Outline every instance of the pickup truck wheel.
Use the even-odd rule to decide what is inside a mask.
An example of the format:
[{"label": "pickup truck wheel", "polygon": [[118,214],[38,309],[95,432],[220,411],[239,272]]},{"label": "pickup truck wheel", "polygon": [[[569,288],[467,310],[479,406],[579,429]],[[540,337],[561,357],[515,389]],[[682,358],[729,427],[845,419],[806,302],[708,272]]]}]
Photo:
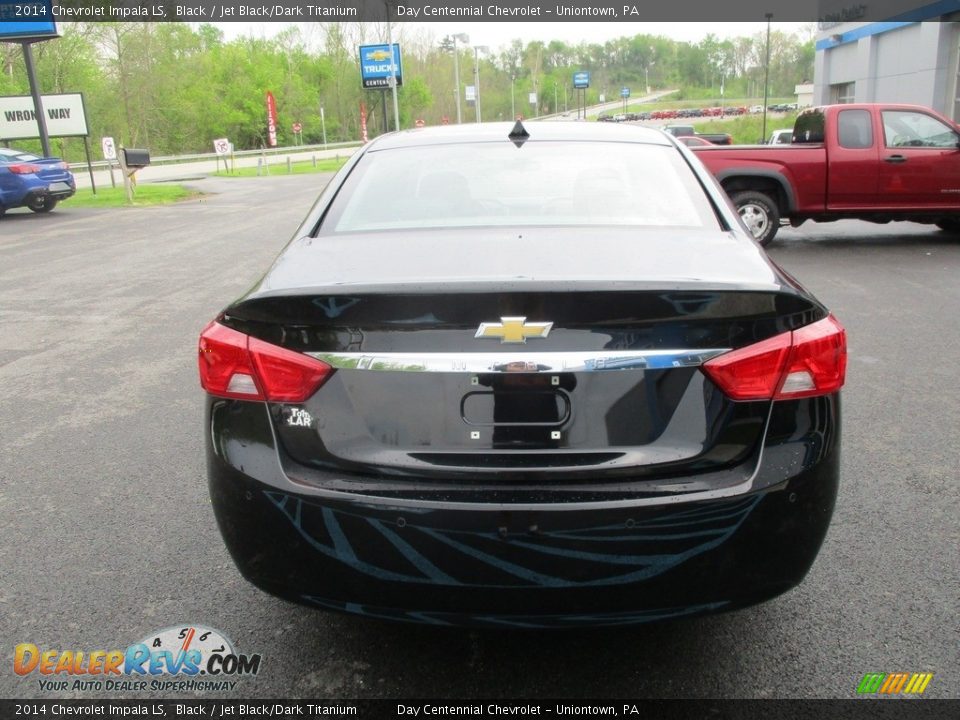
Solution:
[{"label": "pickup truck wheel", "polygon": [[936,223],[937,227],[946,232],[954,234],[960,234],[960,218],[956,219],[951,218],[941,220]]},{"label": "pickup truck wheel", "polygon": [[776,203],[767,195],[761,192],[753,191],[742,191],[734,194],[731,199],[738,211],[742,220],[757,242],[763,246],[767,246],[773,239],[779,229],[780,215]]}]

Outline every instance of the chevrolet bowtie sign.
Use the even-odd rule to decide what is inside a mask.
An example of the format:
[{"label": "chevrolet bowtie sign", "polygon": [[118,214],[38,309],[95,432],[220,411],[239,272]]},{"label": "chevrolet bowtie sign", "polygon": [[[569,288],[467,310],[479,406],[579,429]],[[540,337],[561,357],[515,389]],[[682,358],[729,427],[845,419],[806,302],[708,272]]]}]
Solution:
[{"label": "chevrolet bowtie sign", "polygon": [[392,48],[388,44],[360,46],[359,50],[362,87],[366,89],[377,88],[389,88],[392,80],[396,79],[396,86],[400,88],[403,84],[403,72],[399,44],[393,43]]},{"label": "chevrolet bowtie sign", "polygon": [[526,343],[527,338],[546,338],[552,328],[553,322],[538,322],[526,323],[526,317],[502,317],[500,322],[494,323],[481,323],[475,335],[476,338],[498,338],[502,344],[511,343]]}]

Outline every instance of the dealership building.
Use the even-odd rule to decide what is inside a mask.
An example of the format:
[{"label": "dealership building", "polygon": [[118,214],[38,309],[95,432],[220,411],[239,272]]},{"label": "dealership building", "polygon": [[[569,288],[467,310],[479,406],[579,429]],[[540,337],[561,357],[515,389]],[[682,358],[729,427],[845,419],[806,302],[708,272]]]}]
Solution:
[{"label": "dealership building", "polygon": [[928,106],[960,122],[960,82],[960,21],[960,12],[943,13],[946,6],[956,7],[955,1],[928,6],[912,13],[909,21],[821,23],[816,43],[813,103],[817,105],[858,102],[902,102]]}]

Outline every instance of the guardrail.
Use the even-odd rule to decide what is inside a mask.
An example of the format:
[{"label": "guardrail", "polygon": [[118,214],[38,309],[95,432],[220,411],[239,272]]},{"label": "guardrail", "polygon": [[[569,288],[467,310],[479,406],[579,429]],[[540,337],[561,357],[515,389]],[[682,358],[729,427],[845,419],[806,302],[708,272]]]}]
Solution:
[{"label": "guardrail", "polygon": [[[279,148],[248,150],[240,150],[231,154],[235,157],[271,157],[296,153],[327,150],[350,147],[358,147],[363,144],[358,141],[294,146],[290,146]],[[203,153],[153,157],[151,161],[151,165],[173,165],[183,163],[217,159],[221,157],[214,152]],[[94,169],[101,168],[105,169],[109,167],[109,160],[93,160],[90,164]],[[68,163],[70,169],[86,170],[88,164],[84,162]]]}]

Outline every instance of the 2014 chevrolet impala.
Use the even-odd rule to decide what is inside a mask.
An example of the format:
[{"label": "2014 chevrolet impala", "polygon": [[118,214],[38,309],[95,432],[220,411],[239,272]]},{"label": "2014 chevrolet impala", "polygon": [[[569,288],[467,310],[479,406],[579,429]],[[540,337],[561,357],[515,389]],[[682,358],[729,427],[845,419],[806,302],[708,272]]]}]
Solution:
[{"label": "2014 chevrolet impala", "polygon": [[520,123],[422,129],[386,135],[361,149],[327,186],[295,236],[257,286],[227,308],[203,330],[199,345],[200,377],[205,390],[209,483],[215,514],[228,548],[243,575],[265,591],[315,607],[423,623],[526,627],[635,623],[733,609],[774,597],[802,581],[824,540],[837,493],[841,396],[846,360],[845,332],[825,307],[773,263],[748,234],[718,185],[688,150],[658,131],[580,123]]}]

